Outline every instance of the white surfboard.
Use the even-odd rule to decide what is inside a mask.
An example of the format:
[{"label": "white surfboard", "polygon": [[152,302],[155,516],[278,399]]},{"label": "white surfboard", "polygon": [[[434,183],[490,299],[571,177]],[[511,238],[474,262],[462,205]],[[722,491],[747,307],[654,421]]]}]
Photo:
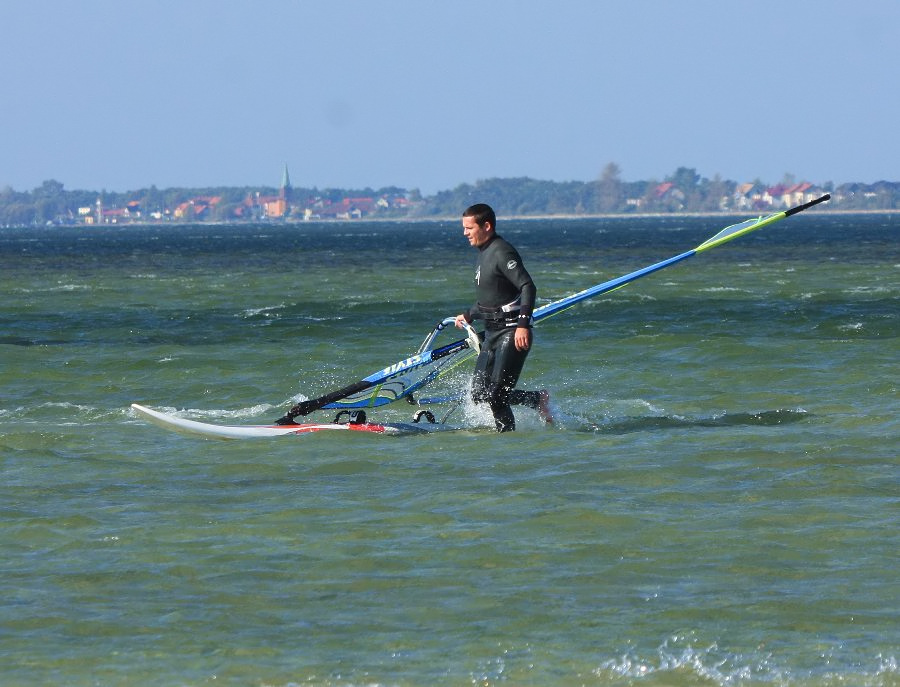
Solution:
[{"label": "white surfboard", "polygon": [[342,423],[305,423],[293,425],[219,425],[192,420],[161,412],[135,403],[130,406],[138,416],[165,429],[189,436],[211,439],[231,440],[278,437],[288,435],[300,435],[323,431],[352,431],[388,435],[395,435],[432,432],[438,430],[447,430],[456,428],[434,423],[364,423],[360,424]]}]

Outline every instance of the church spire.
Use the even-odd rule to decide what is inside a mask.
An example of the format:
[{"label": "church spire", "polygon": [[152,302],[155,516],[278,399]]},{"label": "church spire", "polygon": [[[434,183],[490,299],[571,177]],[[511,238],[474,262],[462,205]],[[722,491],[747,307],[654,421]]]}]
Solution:
[{"label": "church spire", "polygon": [[291,194],[291,186],[287,164],[285,163],[281,182],[280,195],[281,199],[288,203],[290,202]]}]

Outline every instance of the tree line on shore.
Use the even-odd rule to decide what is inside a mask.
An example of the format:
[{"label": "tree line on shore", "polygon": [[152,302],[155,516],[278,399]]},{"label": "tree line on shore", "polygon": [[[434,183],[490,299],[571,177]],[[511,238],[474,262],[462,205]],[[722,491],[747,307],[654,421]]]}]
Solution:
[{"label": "tree line on shore", "polygon": [[[85,223],[85,215],[94,213],[94,207],[133,209],[122,221],[255,221],[272,219],[258,199],[287,197],[279,221],[319,218],[319,211],[337,204],[353,209],[351,200],[364,201],[365,211],[347,212],[346,217],[422,218],[458,216],[463,209],[474,202],[490,202],[501,215],[522,216],[669,213],[705,213],[763,211],[778,207],[781,201],[771,195],[772,189],[798,186],[790,174],[775,185],[759,181],[740,183],[720,178],[706,179],[690,168],[679,168],[664,180],[622,181],[617,165],[610,162],[597,180],[560,182],[521,178],[492,178],[424,196],[416,189],[409,190],[394,186],[377,189],[339,189],[252,187],[180,188],[159,189],[155,186],[128,192],[68,190],[57,180],[49,180],[31,191],[17,192],[8,186],[0,190],[0,226],[35,226]],[[831,192],[833,200],[822,209],[853,211],[900,210],[900,182],[879,181],[875,183],[803,184],[814,192]],[[206,207],[202,215],[184,217],[173,214],[175,208],[192,203],[195,198],[217,199]]]}]

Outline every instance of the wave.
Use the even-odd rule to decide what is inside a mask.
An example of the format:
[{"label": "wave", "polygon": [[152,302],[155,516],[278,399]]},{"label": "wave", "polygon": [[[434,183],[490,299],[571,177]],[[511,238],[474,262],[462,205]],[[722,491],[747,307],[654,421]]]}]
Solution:
[{"label": "wave", "polygon": [[[726,685],[815,685],[819,687],[850,684],[875,687],[893,684],[898,675],[898,659],[894,656],[876,655],[867,660],[837,661],[835,655],[843,649],[839,646],[820,654],[821,667],[815,666],[800,670],[780,665],[777,655],[762,648],[750,654],[735,653],[722,650],[716,642],[700,647],[692,633],[669,637],[655,652],[644,655],[634,650],[627,650],[620,656],[604,661],[593,672],[599,679],[615,684],[635,684],[639,681],[650,685],[695,684]],[[854,665],[853,672],[834,668],[835,664]]]},{"label": "wave", "polygon": [[580,430],[606,434],[626,434],[635,432],[700,427],[711,428],[742,426],[775,426],[806,421],[812,416],[804,409],[776,409],[753,412],[728,412],[710,416],[654,415],[635,416],[620,418],[609,418],[598,421],[583,420],[584,424]]}]

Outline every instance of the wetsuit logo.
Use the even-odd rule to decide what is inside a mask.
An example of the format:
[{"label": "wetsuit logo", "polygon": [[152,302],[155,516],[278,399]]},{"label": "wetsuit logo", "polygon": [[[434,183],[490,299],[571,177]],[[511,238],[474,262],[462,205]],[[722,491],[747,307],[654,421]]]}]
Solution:
[{"label": "wetsuit logo", "polygon": [[476,284],[480,284],[480,277],[481,269],[480,265],[479,265],[476,271],[475,280]]},{"label": "wetsuit logo", "polygon": [[508,261],[506,266],[508,270],[514,270],[517,266],[517,261],[515,260],[512,260]]}]

